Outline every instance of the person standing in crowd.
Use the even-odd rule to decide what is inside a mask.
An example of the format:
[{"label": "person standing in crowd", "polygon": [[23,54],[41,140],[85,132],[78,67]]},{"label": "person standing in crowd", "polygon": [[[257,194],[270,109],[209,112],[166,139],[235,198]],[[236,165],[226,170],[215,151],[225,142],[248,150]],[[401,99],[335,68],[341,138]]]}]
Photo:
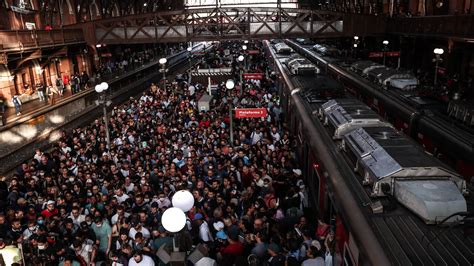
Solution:
[{"label": "person standing in crowd", "polygon": [[63,96],[64,94],[64,86],[65,88],[63,81],[60,77],[58,77],[55,82],[56,88],[58,92],[59,96]]},{"label": "person standing in crowd", "polygon": [[44,85],[40,82],[39,81],[36,85],[36,89],[38,94],[39,100],[40,101],[44,101],[46,100],[45,95],[45,89]]},{"label": "person standing in crowd", "polygon": [[19,97],[19,95],[14,95],[12,99],[12,101],[15,107],[17,117],[19,115],[21,115],[21,107],[22,103]]},{"label": "person standing in crowd", "polygon": [[63,75],[62,77],[63,85],[65,86],[65,90],[67,90],[71,88],[70,83],[70,79],[68,75]]},{"label": "person standing in crowd", "polygon": [[140,251],[136,251],[130,259],[128,265],[131,266],[154,266],[155,264],[151,257],[147,255],[145,255]]},{"label": "person standing in crowd", "polygon": [[112,242],[112,233],[111,228],[107,221],[105,223],[103,217],[99,215],[94,217],[94,222],[91,226],[92,229],[95,234],[96,239],[96,244],[98,247],[97,252],[98,250],[97,257],[99,261],[104,261],[108,255],[111,250]]},{"label": "person standing in crowd", "polygon": [[83,71],[81,76],[80,79],[81,88],[84,90],[86,90],[88,87],[89,79],[89,75],[84,71]]}]

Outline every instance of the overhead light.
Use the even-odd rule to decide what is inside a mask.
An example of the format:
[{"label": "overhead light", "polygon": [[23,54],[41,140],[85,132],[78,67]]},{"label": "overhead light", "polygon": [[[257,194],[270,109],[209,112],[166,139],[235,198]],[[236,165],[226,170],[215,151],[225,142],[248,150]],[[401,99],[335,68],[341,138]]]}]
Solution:
[{"label": "overhead light", "polygon": [[163,65],[167,63],[167,59],[165,58],[161,58],[160,60],[159,58],[159,63]]},{"label": "overhead light", "polygon": [[96,44],[96,47],[99,48],[101,47],[101,44]]},{"label": "overhead light", "polygon": [[143,6],[146,7],[147,5],[147,3],[144,3]]},{"label": "overhead light", "polygon": [[192,194],[187,190],[180,190],[174,194],[172,198],[172,202],[173,206],[180,209],[184,212],[186,212],[190,210],[194,205],[194,198]]},{"label": "overhead light", "polygon": [[353,45],[354,48],[357,48],[358,46],[355,42]]},{"label": "overhead light", "polygon": [[229,88],[229,90],[234,88],[235,84],[233,80],[232,79],[228,79],[225,85],[228,90]]},{"label": "overhead light", "polygon": [[389,43],[389,41],[388,40],[384,40],[382,43],[385,45],[388,45]]},{"label": "overhead light", "polygon": [[356,41],[360,38],[357,36],[352,37],[355,39],[353,40],[357,40]]},{"label": "overhead light", "polygon": [[433,52],[434,52],[434,54],[438,55],[442,55],[444,52],[445,51],[441,48],[435,48]]}]

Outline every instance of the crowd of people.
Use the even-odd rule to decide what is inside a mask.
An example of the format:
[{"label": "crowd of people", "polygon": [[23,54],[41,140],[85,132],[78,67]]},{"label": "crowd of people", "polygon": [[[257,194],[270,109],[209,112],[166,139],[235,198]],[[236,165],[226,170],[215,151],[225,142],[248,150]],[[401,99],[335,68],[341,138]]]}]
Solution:
[{"label": "crowd of people", "polygon": [[[317,219],[311,207],[307,188],[295,154],[292,137],[285,126],[274,75],[264,75],[263,80],[249,80],[227,91],[221,83],[215,94],[209,110],[199,110],[197,102],[202,94],[207,93],[205,85],[180,82],[167,83],[166,88],[152,84],[146,92],[122,105],[114,107],[109,117],[110,147],[106,143],[106,129],[102,120],[95,120],[92,124],[65,132],[49,152],[37,150],[31,160],[25,161],[9,179],[0,183],[0,256],[7,265],[166,265],[157,253],[160,249],[173,250],[173,242],[182,251],[190,253],[197,246],[206,251],[200,265],[333,265],[336,247],[334,226]],[[186,213],[187,224],[179,233],[171,234],[161,225],[161,215],[170,206],[173,194],[180,190],[189,190],[194,196],[194,207]],[[229,109],[233,107],[266,107],[269,114],[267,118],[251,119],[234,119],[234,143],[230,142],[230,124]],[[249,58],[246,63],[251,72],[272,73],[262,52]],[[221,58],[227,48],[224,44],[207,53],[207,58]],[[233,67],[236,81],[241,65],[235,58],[226,64]],[[262,49],[255,43],[253,49]]]}]

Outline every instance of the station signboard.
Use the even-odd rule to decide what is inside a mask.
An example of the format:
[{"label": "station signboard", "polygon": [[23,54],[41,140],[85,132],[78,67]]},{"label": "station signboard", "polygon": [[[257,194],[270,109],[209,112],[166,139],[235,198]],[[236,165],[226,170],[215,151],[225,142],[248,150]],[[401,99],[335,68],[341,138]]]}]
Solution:
[{"label": "station signboard", "polygon": [[369,54],[369,58],[372,58],[383,57],[383,52],[370,52]]},{"label": "station signboard", "polygon": [[258,50],[249,50],[248,49],[247,54],[251,55],[255,55],[260,53],[260,51]]},{"label": "station signboard", "polygon": [[265,74],[261,73],[246,73],[244,74],[243,75],[243,79],[247,79],[245,80],[252,79],[259,80],[263,79],[263,75]]},{"label": "station signboard", "polygon": [[[370,52],[369,54],[369,58],[380,58],[384,56],[384,52]],[[401,51],[388,51],[390,52],[385,52],[385,56],[388,57],[399,57],[401,53],[399,52]]]},{"label": "station signboard", "polygon": [[235,117],[238,118],[258,118],[267,117],[267,112],[266,108],[240,108],[235,110]]},{"label": "station signboard", "polygon": [[390,52],[386,52],[386,56],[389,57],[399,57],[400,55],[400,51],[392,51]]}]

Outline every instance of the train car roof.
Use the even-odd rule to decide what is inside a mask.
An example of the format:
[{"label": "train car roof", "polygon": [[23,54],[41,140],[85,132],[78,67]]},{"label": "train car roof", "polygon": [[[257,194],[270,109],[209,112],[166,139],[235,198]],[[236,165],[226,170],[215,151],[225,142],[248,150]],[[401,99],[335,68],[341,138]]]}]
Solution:
[{"label": "train car roof", "polygon": [[419,145],[401,133],[394,129],[389,127],[367,127],[363,130],[379,144],[400,166],[405,168],[414,167],[426,167],[439,166],[440,162],[424,152]]}]

